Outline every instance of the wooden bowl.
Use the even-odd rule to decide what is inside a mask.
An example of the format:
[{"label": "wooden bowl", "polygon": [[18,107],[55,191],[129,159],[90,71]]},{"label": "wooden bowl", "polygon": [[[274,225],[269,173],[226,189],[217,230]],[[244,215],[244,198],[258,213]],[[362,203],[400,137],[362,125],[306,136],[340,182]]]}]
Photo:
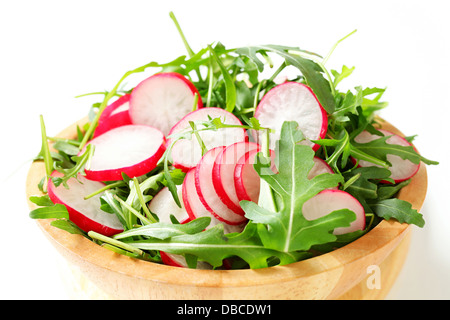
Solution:
[{"label": "wooden bowl", "polygon": [[[113,252],[98,245],[79,235],[73,235],[51,226],[49,220],[37,220],[38,225],[60,254],[90,282],[108,298],[117,299],[279,299],[383,299],[388,293],[400,271],[409,249],[411,226],[393,220],[380,222],[374,229],[355,241],[330,253],[287,265],[254,270],[199,270],[174,267],[133,259]],[[427,187],[427,176],[425,166],[421,165],[419,170],[410,183],[400,191],[399,198],[410,202],[416,210],[420,210],[425,199]],[[34,162],[30,168],[27,179],[27,197],[42,194],[36,186],[45,173],[43,162]],[[87,121],[83,119],[62,131],[58,137],[73,138],[76,133],[76,126]],[[399,130],[384,121],[383,128],[399,134]],[[29,202],[30,209],[35,209],[36,205]]]}]

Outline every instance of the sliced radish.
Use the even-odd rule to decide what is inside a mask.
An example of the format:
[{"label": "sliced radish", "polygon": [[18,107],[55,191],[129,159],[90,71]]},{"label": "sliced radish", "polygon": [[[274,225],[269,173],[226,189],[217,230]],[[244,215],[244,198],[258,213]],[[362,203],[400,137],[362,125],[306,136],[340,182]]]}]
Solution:
[{"label": "sliced radish", "polygon": [[180,74],[173,72],[165,72],[156,74],[144,80],[133,89],[130,100],[130,117],[133,124],[145,124],[160,129],[166,136],[170,130],[184,115],[193,110],[195,99],[195,93],[198,97],[197,108],[202,108],[202,101],[197,89],[187,78]]},{"label": "sliced radish", "polygon": [[106,181],[122,180],[122,173],[126,173],[130,178],[143,175],[149,172],[156,167],[158,161],[163,154],[165,149],[165,138],[161,131],[152,127],[143,125],[127,125],[112,129],[93,139],[89,143],[95,147],[94,154],[90,163],[85,168],[86,176],[89,180]]},{"label": "sliced radish", "polygon": [[196,168],[195,177],[195,185],[200,199],[203,204],[216,218],[229,224],[235,225],[243,223],[246,219],[244,216],[237,214],[232,210],[221,200],[214,187],[212,178],[214,162],[218,154],[226,148],[222,146],[223,147],[217,147],[210,150],[204,155]]},{"label": "sliced radish", "polygon": [[261,100],[255,112],[254,117],[258,119],[262,127],[268,127],[275,130],[271,135],[270,148],[274,149],[277,141],[280,137],[281,128],[284,121],[288,120],[297,122],[306,139],[303,143],[310,145],[316,151],[320,146],[308,140],[317,140],[325,137],[327,131],[328,121],[327,114],[310,88],[303,84],[295,82],[286,82],[271,89]]},{"label": "sliced radish", "polygon": [[213,168],[213,173],[212,178],[214,187],[221,200],[232,210],[236,213],[241,215],[245,214],[239,203],[239,199],[236,193],[234,172],[239,159],[248,152],[255,149],[259,150],[260,146],[253,142],[244,141],[235,143],[223,149],[223,151],[217,155]]},{"label": "sliced radish", "polygon": [[210,211],[208,211],[201,201],[197,192],[195,184],[195,175],[196,167],[188,171],[183,182],[182,195],[184,206],[191,220],[193,220],[197,218],[206,216],[211,218],[211,223],[206,229],[210,228],[218,224],[223,224],[225,233],[237,232],[241,232],[245,225],[231,225],[227,224],[222,221],[218,220]]},{"label": "sliced radish", "polygon": [[[168,139],[168,146],[172,141],[170,135],[174,135],[182,132],[186,130],[191,130],[190,121],[197,122],[196,126],[198,130],[205,127],[197,121],[208,121],[209,117],[214,118],[220,118],[223,123],[234,125],[242,125],[239,119],[231,113],[221,108],[216,108],[211,107],[207,108],[202,108],[188,114],[175,125],[170,132]],[[189,139],[182,139],[175,142],[171,154],[174,167],[179,168],[186,172],[197,165],[202,156],[202,150],[198,141],[194,135]],[[237,142],[245,141],[248,138],[244,128],[222,128],[217,130],[210,130],[200,131],[199,135],[208,150],[220,146],[227,146]]]},{"label": "sliced radish", "polygon": [[[238,196],[239,201],[245,200],[250,201],[257,203],[259,198],[260,186],[260,177],[256,171],[253,166],[255,162],[256,154],[261,150],[255,149],[248,152],[241,157],[238,161],[235,168],[234,174],[234,182],[237,198]],[[272,167],[272,171],[276,173],[275,160],[275,152],[272,150],[270,150],[271,155]]]},{"label": "sliced radish", "polygon": [[[316,176],[320,174],[327,173],[333,174],[335,173],[333,170],[324,160],[320,158],[315,156],[313,159],[314,161],[314,165],[313,167],[308,174],[308,179],[311,179]],[[336,187],[330,188],[328,189],[338,189],[338,184]]]},{"label": "sliced radish", "polygon": [[131,124],[131,120],[129,114],[129,106],[130,94],[124,95],[114,102],[106,107],[100,116],[97,126],[94,133],[94,137],[98,136],[105,132],[117,127]]},{"label": "sliced radish", "polygon": [[[184,256],[183,255],[167,253],[162,251],[160,251],[161,258],[163,263],[170,266],[187,268],[189,266],[188,265]],[[203,261],[197,261],[197,264],[196,269],[200,269],[207,270],[212,269],[211,265]]]},{"label": "sliced radish", "polygon": [[[410,160],[404,159],[396,155],[388,154],[387,159],[391,164],[390,170],[391,172],[390,178],[392,178],[396,183],[404,181],[409,179],[416,174],[419,168],[420,164],[413,164]],[[379,131],[385,135],[383,136],[390,136],[386,141],[386,143],[404,146],[413,146],[407,140],[402,137],[391,132],[386,130],[380,129]],[[364,131],[354,138],[357,143],[366,143],[375,140],[381,137],[377,135],[372,134],[367,131]],[[370,162],[361,160],[358,163],[359,166],[363,167],[378,166]]]},{"label": "sliced radish", "polygon": [[[48,187],[48,194],[52,202],[65,205],[69,213],[69,219],[85,232],[93,231],[107,236],[111,236],[123,231],[123,226],[115,214],[108,213],[100,209],[100,193],[84,201],[84,197],[93,193],[106,186],[102,182],[88,180],[83,175],[78,175],[78,179],[72,178],[67,181],[68,189],[61,184],[57,188],[50,179]],[[54,171],[52,174],[53,177],[63,177],[61,173]]]},{"label": "sliced radish", "polygon": [[328,189],[322,191],[304,203],[302,208],[303,216],[308,220],[314,220],[324,216],[336,210],[348,209],[354,212],[356,216],[356,220],[353,221],[349,227],[341,227],[334,230],[333,234],[338,235],[344,234],[360,230],[364,230],[365,226],[365,214],[363,206],[359,202],[358,200],[345,191]]},{"label": "sliced radish", "polygon": [[[189,215],[184,207],[180,208],[176,203],[168,187],[165,187],[159,191],[150,202],[148,206],[150,211],[158,216],[160,222],[171,223],[170,215],[172,215],[176,218],[178,222],[183,223],[190,221]],[[178,196],[180,200],[182,197],[182,185],[177,185]]]}]

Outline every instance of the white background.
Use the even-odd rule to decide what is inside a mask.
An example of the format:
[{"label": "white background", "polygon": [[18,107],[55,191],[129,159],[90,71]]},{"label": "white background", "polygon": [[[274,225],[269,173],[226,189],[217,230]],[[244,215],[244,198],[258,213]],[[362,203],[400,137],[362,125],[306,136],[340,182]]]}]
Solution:
[{"label": "white background", "polygon": [[388,299],[450,299],[450,213],[446,205],[450,194],[448,185],[449,159],[448,133],[450,80],[450,24],[445,0],[413,1],[346,1],[234,1],[154,1],[54,1],[3,1],[0,5],[0,26],[1,154],[0,259],[0,299],[68,299],[59,271],[60,258],[28,215],[25,193],[25,177],[31,160],[40,150],[39,115],[43,113],[49,135],[54,135],[70,124],[86,115],[95,98],[73,98],[80,94],[111,89],[125,72],[150,61],[166,62],[186,52],[168,12],[174,11],[194,51],[219,40],[229,47],[264,44],[279,44],[299,47],[325,55],[336,41],[357,28],[358,32],[340,44],[326,66],[330,69],[340,69],[343,64],[356,67],[354,75],[341,84],[350,88],[359,85],[366,87],[376,86],[389,88],[383,99],[391,104],[380,114],[408,135],[418,134],[415,145],[424,156],[441,162],[439,166],[428,167],[429,181],[428,195],[422,211],[426,221],[425,229],[414,227],[412,245],[405,265]]}]

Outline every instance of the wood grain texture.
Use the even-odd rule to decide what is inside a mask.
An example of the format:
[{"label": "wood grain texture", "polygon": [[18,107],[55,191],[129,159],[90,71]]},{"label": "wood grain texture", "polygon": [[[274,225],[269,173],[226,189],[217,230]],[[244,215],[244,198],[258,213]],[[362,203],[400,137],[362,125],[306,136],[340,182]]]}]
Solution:
[{"label": "wood grain texture", "polygon": [[[382,222],[364,236],[345,246],[327,254],[287,265],[255,270],[198,270],[173,267],[134,259],[114,253],[97,245],[80,235],[73,235],[51,226],[49,220],[37,220],[37,224],[59,253],[85,277],[95,285],[104,295],[114,299],[382,299],[386,296],[400,271],[407,254],[412,226],[392,220]],[[412,203],[414,209],[420,210],[425,199],[427,188],[427,173],[423,163],[410,184],[401,190],[398,197]],[[45,170],[42,162],[34,162],[30,168],[27,179],[27,199],[32,195],[42,195],[37,186],[44,174]],[[379,266],[381,273],[381,289],[371,289],[367,286],[368,268],[373,265]],[[87,121],[83,119],[64,130],[57,136],[71,139],[76,133],[76,126]],[[401,134],[397,129],[385,121],[382,128]],[[28,201],[30,209],[35,209],[36,205]]]}]

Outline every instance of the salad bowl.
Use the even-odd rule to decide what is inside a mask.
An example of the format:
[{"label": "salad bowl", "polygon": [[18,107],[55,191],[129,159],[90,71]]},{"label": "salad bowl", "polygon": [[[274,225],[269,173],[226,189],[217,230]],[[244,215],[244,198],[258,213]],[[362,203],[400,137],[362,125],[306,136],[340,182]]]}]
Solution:
[{"label": "salad bowl", "polygon": [[[80,235],[71,234],[50,225],[51,219],[37,220],[38,226],[56,249],[79,275],[76,281],[85,281],[90,284],[89,289],[97,292],[89,295],[112,299],[284,299],[381,299],[385,298],[395,281],[407,256],[413,226],[393,220],[384,220],[362,237],[340,248],[325,254],[291,264],[260,269],[230,270],[203,270],[174,267],[135,259],[115,253],[100,246]],[[419,170],[408,185],[400,190],[398,197],[411,203],[414,209],[420,210],[425,199],[427,188],[427,175],[425,166],[421,165]],[[42,195],[37,186],[45,171],[44,164],[40,162],[34,162],[29,171],[27,179],[27,198],[33,195]],[[61,131],[58,137],[65,138],[73,138],[76,134],[76,127],[86,122],[85,118]],[[384,120],[382,128],[401,135],[400,131]],[[29,201],[30,209],[36,209],[36,205]]]}]

